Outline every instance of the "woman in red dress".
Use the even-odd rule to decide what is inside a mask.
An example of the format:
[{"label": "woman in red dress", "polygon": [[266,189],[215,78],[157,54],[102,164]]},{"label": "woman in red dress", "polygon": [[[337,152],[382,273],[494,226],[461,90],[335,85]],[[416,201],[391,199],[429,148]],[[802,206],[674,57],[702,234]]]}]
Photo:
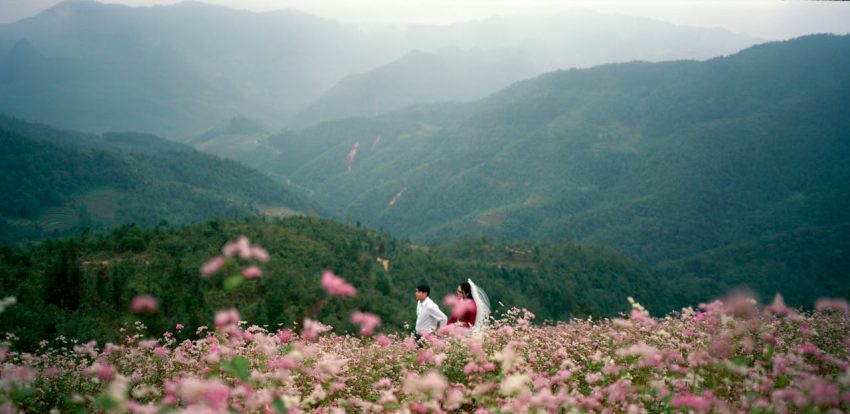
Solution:
[{"label": "woman in red dress", "polygon": [[464,282],[459,285],[457,290],[458,302],[454,307],[452,311],[452,314],[448,321],[448,324],[456,323],[463,327],[470,328],[475,325],[477,313],[477,305],[473,299],[471,286],[469,282]]}]

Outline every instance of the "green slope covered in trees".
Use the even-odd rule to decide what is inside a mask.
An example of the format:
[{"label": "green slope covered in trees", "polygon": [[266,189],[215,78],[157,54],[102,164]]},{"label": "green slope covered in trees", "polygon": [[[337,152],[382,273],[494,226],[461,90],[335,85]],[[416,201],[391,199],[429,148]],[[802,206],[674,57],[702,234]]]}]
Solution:
[{"label": "green slope covered in trees", "polygon": [[154,226],[163,220],[175,224],[197,222],[216,217],[239,217],[263,213],[304,212],[315,210],[314,204],[282,185],[255,171],[231,161],[217,158],[151,135],[128,133],[112,133],[101,136],[81,134],[29,123],[0,115],[0,193],[5,195],[0,202],[0,242],[9,243],[73,233],[87,227],[97,230],[132,222],[145,226]]},{"label": "green slope covered in trees", "polygon": [[[768,247],[774,238],[789,238],[814,228],[837,235],[850,220],[850,116],[850,36],[816,35],[756,46],[730,56],[703,61],[637,62],[550,73],[515,85],[476,103],[424,106],[375,118],[357,118],[325,123],[297,132],[285,132],[267,140],[282,153],[273,161],[258,159],[254,166],[307,190],[336,213],[417,241],[439,241],[467,235],[554,242],[571,239],[603,245],[676,274],[674,266],[713,257],[731,266],[753,251],[773,255],[734,270],[771,274],[769,262],[794,254],[800,243]],[[850,255],[840,244],[820,245],[822,249],[807,249],[816,263]],[[821,277],[805,266],[792,269],[796,281]],[[698,277],[724,277],[704,265]],[[351,163],[347,158],[359,141]],[[832,276],[849,280],[846,272]]]},{"label": "green slope covered in trees", "polygon": [[[276,328],[301,319],[307,310],[325,296],[320,286],[321,271],[329,269],[352,283],[359,292],[353,298],[334,298],[313,318],[349,330],[348,316],[356,309],[377,313],[384,321],[384,331],[401,330],[415,319],[415,287],[422,282],[429,283],[436,302],[455,291],[457,284],[470,277],[488,292],[495,312],[503,312],[512,306],[526,307],[536,313],[539,320],[591,315],[612,315],[628,309],[627,296],[632,296],[655,312],[670,310],[676,300],[667,293],[662,277],[648,268],[607,249],[571,243],[552,245],[494,243],[479,239],[460,241],[450,245],[430,248],[395,239],[384,233],[316,218],[293,217],[278,219],[248,219],[237,221],[215,221],[179,228],[156,227],[146,230],[130,224],[103,235],[84,234],[75,238],[49,240],[31,247],[0,247],[0,296],[16,296],[18,303],[0,314],[0,329],[18,334],[21,348],[33,348],[41,338],[50,340],[60,335],[81,340],[118,341],[121,327],[141,319],[154,334],[173,329],[179,322],[191,333],[200,325],[211,326],[215,311],[236,305],[248,323]],[[219,253],[223,244],[244,234],[271,254],[261,279],[250,280],[231,292],[222,289],[223,274],[207,278],[200,274],[201,265]],[[149,293],[161,303],[155,315],[133,315],[128,311],[133,296]],[[377,259],[389,259],[389,268],[386,272]]]}]

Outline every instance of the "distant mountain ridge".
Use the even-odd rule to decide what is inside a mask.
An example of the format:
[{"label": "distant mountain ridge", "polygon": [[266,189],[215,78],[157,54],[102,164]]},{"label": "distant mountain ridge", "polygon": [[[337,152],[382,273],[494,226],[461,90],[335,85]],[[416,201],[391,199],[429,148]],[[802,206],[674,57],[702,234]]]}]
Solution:
[{"label": "distant mountain ridge", "polygon": [[7,196],[0,202],[0,243],[13,243],[75,233],[86,227],[97,230],[133,222],[145,226],[153,226],[164,220],[172,224],[186,224],[218,217],[244,217],[263,213],[275,215],[321,211],[315,204],[257,172],[238,164],[198,152],[189,147],[151,135],[131,133],[111,133],[100,136],[59,130],[0,115],[0,191]]},{"label": "distant mountain ridge", "polygon": [[[587,13],[575,18],[561,17],[544,23],[498,19],[443,27],[413,27],[398,31],[368,31],[290,10],[256,13],[188,1],[167,6],[133,7],[89,1],[66,1],[31,18],[0,26],[0,68],[16,67],[21,70],[0,71],[0,94],[8,98],[0,102],[0,111],[56,126],[98,133],[117,130],[148,132],[185,142],[227,119],[244,116],[276,129],[358,114],[347,110],[330,110],[301,121],[290,118],[311,105],[345,108],[370,101],[362,92],[340,95],[331,88],[349,76],[375,71],[404,80],[397,96],[382,90],[380,110],[393,110],[425,101],[478,98],[517,80],[555,68],[636,59],[708,57],[733,52],[757,40],[729,33],[679,27],[664,23]],[[419,71],[379,69],[416,49],[431,54],[445,48],[460,50],[453,56],[441,55],[446,64],[435,66],[434,78],[422,77]],[[526,55],[533,71],[525,64],[507,63],[487,72],[481,69],[476,49],[507,56]],[[23,40],[45,59],[26,59],[11,50]],[[466,75],[467,82],[458,82],[455,76],[464,65],[478,73]],[[635,22],[636,30],[629,31],[627,22]],[[440,91],[455,91],[451,96],[441,96]],[[581,19],[599,23],[579,25]],[[342,102],[327,99],[337,96]]]},{"label": "distant mountain ridge", "polygon": [[[337,207],[337,214],[417,240],[432,241],[477,234],[510,239],[556,240],[572,239],[604,245],[653,264],[678,263],[724,246],[745,246],[749,250],[769,251],[747,243],[767,243],[773,236],[805,228],[822,228],[828,233],[850,221],[845,199],[850,199],[850,122],[846,112],[850,97],[850,36],[817,35],[755,46],[734,55],[702,62],[689,61],[613,64],[582,70],[559,71],[518,83],[481,101],[468,104],[422,106],[384,116],[323,123],[302,132],[276,135],[268,140],[282,153],[276,160],[259,162],[255,166],[310,191],[324,205]],[[797,273],[801,278],[812,277],[812,268]],[[827,252],[810,260],[829,260]]]}]

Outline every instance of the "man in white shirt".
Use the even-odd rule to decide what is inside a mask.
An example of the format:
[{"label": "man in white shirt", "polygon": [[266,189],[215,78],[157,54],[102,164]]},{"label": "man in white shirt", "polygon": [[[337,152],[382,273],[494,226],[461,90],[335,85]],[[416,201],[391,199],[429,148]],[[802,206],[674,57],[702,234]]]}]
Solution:
[{"label": "man in white shirt", "polygon": [[430,287],[426,284],[421,284],[416,288],[417,308],[417,316],[415,328],[415,336],[417,341],[425,334],[431,334],[441,327],[446,325],[448,319],[446,315],[440,310],[438,305],[430,299]]}]

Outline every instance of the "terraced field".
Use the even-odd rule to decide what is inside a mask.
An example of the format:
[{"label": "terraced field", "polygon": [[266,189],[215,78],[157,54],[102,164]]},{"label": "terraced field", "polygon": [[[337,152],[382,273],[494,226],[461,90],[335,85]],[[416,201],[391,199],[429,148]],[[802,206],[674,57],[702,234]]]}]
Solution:
[{"label": "terraced field", "polygon": [[77,201],[85,205],[88,211],[102,219],[110,222],[115,220],[118,208],[118,200],[122,195],[122,193],[112,188],[100,188],[91,191],[77,198]]},{"label": "terraced field", "polygon": [[38,220],[38,224],[46,231],[50,232],[55,231],[61,231],[69,229],[78,224],[79,220],[79,216],[76,210],[70,207],[62,206],[46,208],[41,216]]}]

